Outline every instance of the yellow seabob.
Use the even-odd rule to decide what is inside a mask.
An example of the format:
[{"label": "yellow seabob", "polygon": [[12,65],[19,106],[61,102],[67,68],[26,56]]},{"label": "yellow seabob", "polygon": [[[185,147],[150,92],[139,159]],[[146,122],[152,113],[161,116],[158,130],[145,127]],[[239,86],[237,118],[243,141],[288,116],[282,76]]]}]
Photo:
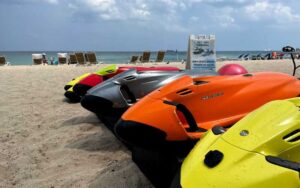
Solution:
[{"label": "yellow seabob", "polygon": [[300,103],[300,98],[291,98],[293,99],[273,101],[266,104],[249,114],[224,133],[219,133],[223,130],[215,131],[218,129],[211,130],[198,142],[190,153],[183,162],[180,173],[180,183],[183,188],[250,188],[265,188],[270,187],[283,188],[290,187],[288,188],[300,187],[299,175],[300,165],[300,113],[299,109]]},{"label": "yellow seabob", "polygon": [[117,65],[113,64],[114,65],[110,65],[100,69],[93,73],[86,73],[73,79],[65,85],[65,90],[69,92],[73,92],[73,87],[83,79],[87,77],[92,74],[96,74],[102,76],[106,76],[104,75],[115,73],[117,71],[118,67]]}]

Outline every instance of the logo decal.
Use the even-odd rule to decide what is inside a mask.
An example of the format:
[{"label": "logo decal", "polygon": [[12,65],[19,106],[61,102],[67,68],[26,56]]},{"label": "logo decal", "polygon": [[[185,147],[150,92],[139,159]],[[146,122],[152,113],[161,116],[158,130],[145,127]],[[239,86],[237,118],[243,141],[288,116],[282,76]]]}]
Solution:
[{"label": "logo decal", "polygon": [[225,94],[223,92],[219,92],[217,93],[213,93],[212,95],[202,96],[201,99],[203,100],[207,100],[222,96]]}]

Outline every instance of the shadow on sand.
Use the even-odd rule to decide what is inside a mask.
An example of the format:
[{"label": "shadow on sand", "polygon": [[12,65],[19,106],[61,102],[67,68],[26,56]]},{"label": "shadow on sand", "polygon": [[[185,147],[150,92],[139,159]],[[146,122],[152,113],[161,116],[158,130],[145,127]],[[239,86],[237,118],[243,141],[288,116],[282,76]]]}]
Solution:
[{"label": "shadow on sand", "polygon": [[150,188],[154,187],[151,184],[145,177],[137,167],[130,159],[125,160],[121,161],[116,161],[112,163],[98,174],[97,175],[94,181],[90,184],[89,188],[100,188],[98,187],[105,188],[120,187],[141,188],[139,187],[146,188]]},{"label": "shadow on sand", "polygon": [[89,135],[85,137],[75,141],[67,145],[66,147],[84,150],[89,151],[108,151],[112,152],[120,150],[122,150],[126,151],[126,149],[121,142],[118,141],[115,137],[106,127],[102,127],[103,131]]},{"label": "shadow on sand", "polygon": [[85,116],[73,117],[65,121],[60,125],[64,126],[68,126],[81,124],[85,123],[94,125],[97,126],[95,125],[100,125],[102,122],[93,114],[89,114],[91,115]]},{"label": "shadow on sand", "polygon": [[[124,150],[124,152],[128,152],[128,150],[132,152],[132,159],[138,167],[132,164],[131,160],[127,161],[128,162],[119,161],[113,166],[108,168],[109,171],[111,167],[111,173],[99,174],[99,177],[92,183],[90,187],[100,187],[102,181],[111,181],[111,188],[115,181],[124,181],[124,188],[126,184],[131,185],[136,185],[136,187],[149,187],[140,178],[142,177],[132,174],[135,177],[130,177],[130,173],[137,173],[135,168],[139,169],[150,181],[157,188],[169,187],[172,180],[180,164],[179,160],[173,154],[168,151],[151,151],[135,147],[131,147],[117,139],[113,132],[114,125],[117,121],[117,119],[112,117],[107,117],[91,115],[84,117],[72,118],[64,122],[64,126],[85,123],[100,125],[99,120],[100,118],[103,126],[101,126],[102,131],[87,136],[71,143],[65,147],[80,149],[92,152],[97,151],[107,151],[112,152],[120,150]],[[125,179],[118,179],[121,177]]]}]

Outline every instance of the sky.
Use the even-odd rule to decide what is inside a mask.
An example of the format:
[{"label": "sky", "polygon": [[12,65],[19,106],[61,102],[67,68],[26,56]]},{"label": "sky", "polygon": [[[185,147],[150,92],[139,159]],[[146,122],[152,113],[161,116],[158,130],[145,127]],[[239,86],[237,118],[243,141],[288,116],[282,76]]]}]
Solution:
[{"label": "sky", "polygon": [[35,50],[54,51],[58,50],[62,51],[79,50],[108,51],[175,50],[186,50],[189,34],[214,34],[216,38],[216,49],[225,51],[238,50],[264,50],[269,49],[278,50],[287,45],[300,48],[300,14],[299,10],[300,0],[0,0],[0,51],[30,51]]}]

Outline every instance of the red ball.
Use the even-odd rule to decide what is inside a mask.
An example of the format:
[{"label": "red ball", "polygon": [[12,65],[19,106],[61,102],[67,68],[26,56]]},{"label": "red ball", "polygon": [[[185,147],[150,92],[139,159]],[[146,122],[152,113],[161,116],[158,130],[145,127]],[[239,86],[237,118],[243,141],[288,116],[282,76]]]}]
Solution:
[{"label": "red ball", "polygon": [[218,74],[221,75],[234,75],[247,74],[248,72],[244,67],[238,64],[227,64],[223,66],[218,70]]}]

